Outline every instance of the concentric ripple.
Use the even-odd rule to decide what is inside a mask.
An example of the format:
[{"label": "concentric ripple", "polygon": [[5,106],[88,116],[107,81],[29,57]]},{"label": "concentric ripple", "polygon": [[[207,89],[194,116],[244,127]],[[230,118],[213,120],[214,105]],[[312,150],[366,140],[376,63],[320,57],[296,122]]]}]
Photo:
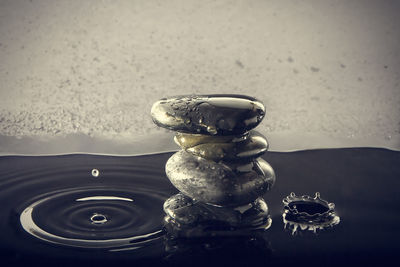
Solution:
[{"label": "concentric ripple", "polygon": [[45,197],[29,205],[21,214],[20,219],[22,227],[29,233],[38,238],[50,242],[63,245],[88,248],[103,248],[118,247],[151,240],[162,235],[159,222],[153,219],[154,214],[159,213],[159,208],[163,203],[164,199],[157,195],[123,189],[85,188],[87,189],[72,189]]},{"label": "concentric ripple", "polygon": [[[4,232],[3,241],[16,248],[21,248],[27,246],[25,232],[43,241],[47,244],[60,245],[52,247],[76,247],[92,249],[105,249],[109,251],[117,251],[132,250],[146,247],[148,254],[152,251],[151,247],[158,247],[164,234],[163,229],[163,221],[164,213],[162,207],[165,200],[175,191],[165,177],[163,165],[167,156],[161,155],[153,156],[151,162],[146,156],[140,157],[121,157],[86,155],[75,154],[49,157],[2,157],[0,164],[0,203],[2,203],[2,215],[0,219],[0,225],[6,226],[10,225],[20,226],[24,235],[19,235],[11,228]],[[34,244],[38,239],[27,239]],[[18,225],[10,222],[18,219]]]}]

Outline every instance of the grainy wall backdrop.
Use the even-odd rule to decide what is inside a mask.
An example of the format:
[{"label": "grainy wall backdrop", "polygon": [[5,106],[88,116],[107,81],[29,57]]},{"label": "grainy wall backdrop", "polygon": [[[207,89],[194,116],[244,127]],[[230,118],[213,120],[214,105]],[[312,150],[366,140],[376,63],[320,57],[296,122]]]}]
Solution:
[{"label": "grainy wall backdrop", "polygon": [[372,145],[400,146],[400,1],[345,0],[325,1],[316,0],[290,1],[285,0],[215,1],[204,0],[160,1],[151,0],[141,1],[120,0],[106,1],[0,0],[0,135],[16,137],[45,137],[75,134],[111,138],[133,138],[161,131],[151,122],[150,109],[153,102],[162,97],[183,94],[235,93],[255,96],[266,104],[267,116],[258,129],[266,135],[282,135],[289,140],[317,135],[321,141],[336,137],[356,144],[358,140],[366,140]]}]

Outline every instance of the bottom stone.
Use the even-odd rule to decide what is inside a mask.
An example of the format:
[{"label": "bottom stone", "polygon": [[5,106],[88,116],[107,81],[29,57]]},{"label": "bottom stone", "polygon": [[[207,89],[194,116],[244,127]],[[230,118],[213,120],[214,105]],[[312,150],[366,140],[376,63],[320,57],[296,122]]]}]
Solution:
[{"label": "bottom stone", "polygon": [[[244,231],[260,229],[268,229],[272,221],[270,217],[268,207],[264,199],[260,198],[249,204],[236,207],[221,207],[197,202],[181,193],[178,193],[164,202],[164,210],[167,215],[165,219],[167,229],[171,232],[178,236],[191,237],[205,236],[210,235],[214,236],[219,235],[237,235],[239,231]],[[236,230],[234,234],[232,230]]]}]

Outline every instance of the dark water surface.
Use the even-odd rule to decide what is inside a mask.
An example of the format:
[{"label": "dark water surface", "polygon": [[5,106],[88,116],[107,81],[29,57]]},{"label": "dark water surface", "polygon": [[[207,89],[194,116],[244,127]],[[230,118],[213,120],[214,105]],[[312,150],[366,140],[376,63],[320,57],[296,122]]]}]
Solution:
[{"label": "dark water surface", "polygon": [[[399,250],[400,192],[400,153],[384,149],[354,148],[301,151],[288,153],[270,152],[263,156],[274,168],[277,176],[275,187],[264,196],[272,215],[272,225],[267,231],[259,231],[245,235],[220,238],[175,239],[164,230],[162,204],[167,198],[177,192],[166,178],[164,170],[165,163],[172,153],[130,157],[104,156],[78,154],[54,156],[0,156],[0,253],[2,266],[18,266],[35,264],[65,266],[137,266],[141,265],[158,266],[194,265],[243,266],[267,265],[272,266],[317,265],[321,266],[350,263],[360,265],[379,265],[397,261],[396,254]],[[319,191],[322,198],[335,203],[340,222],[337,226],[317,232],[300,231],[292,235],[292,231],[285,229],[282,217],[283,205],[281,200],[291,193],[313,195]]]}]

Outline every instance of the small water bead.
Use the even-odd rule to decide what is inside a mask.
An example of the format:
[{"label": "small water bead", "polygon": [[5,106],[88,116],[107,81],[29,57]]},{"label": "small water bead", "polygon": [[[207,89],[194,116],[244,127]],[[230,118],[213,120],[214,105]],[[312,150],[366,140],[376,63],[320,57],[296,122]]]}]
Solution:
[{"label": "small water bead", "polygon": [[108,221],[106,216],[102,214],[94,213],[90,218],[91,222],[94,224],[103,224],[107,222]]},{"label": "small water bead", "polygon": [[216,135],[217,133],[217,128],[214,126],[207,126],[207,128],[206,128],[208,133],[213,134],[211,135]]},{"label": "small water bead", "polygon": [[91,174],[92,176],[97,178],[98,176],[99,178],[100,173],[101,172],[97,169],[92,169]]}]

